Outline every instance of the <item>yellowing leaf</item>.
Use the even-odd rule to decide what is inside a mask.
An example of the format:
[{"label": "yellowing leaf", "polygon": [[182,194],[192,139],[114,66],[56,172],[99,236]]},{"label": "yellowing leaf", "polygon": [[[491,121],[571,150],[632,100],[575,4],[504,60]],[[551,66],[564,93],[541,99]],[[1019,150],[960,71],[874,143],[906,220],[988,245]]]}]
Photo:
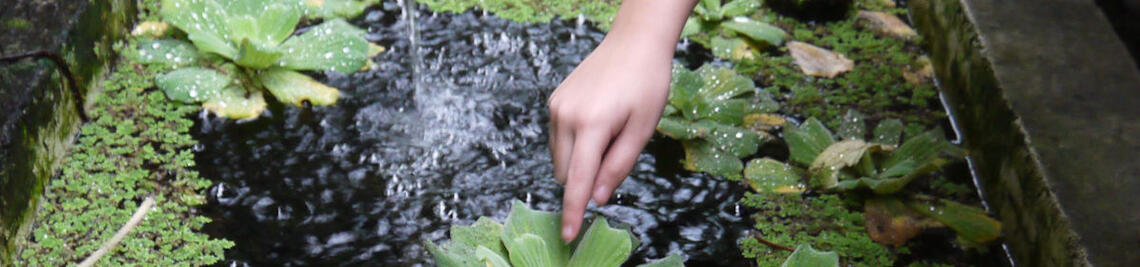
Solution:
[{"label": "yellowing leaf", "polygon": [[284,103],[288,103],[297,106],[302,106],[303,102],[307,101],[313,105],[330,105],[335,104],[340,92],[335,88],[322,84],[303,74],[288,70],[275,68],[261,72],[257,77],[276,99]]},{"label": "yellowing leaf", "polygon": [[221,92],[219,97],[210,99],[202,104],[203,108],[221,117],[225,117],[233,119],[250,119],[258,117],[265,109],[267,105],[261,93],[257,92],[251,93],[246,97],[246,92],[240,88],[234,87],[228,87]]}]

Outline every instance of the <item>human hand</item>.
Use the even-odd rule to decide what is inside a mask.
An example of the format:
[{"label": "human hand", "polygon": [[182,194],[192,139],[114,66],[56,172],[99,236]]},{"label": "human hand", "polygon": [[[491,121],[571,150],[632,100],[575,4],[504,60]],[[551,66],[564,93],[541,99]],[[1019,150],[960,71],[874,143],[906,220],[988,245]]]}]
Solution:
[{"label": "human hand", "polygon": [[557,182],[565,185],[562,219],[562,236],[565,241],[573,240],[580,229],[586,207],[591,197],[599,205],[604,205],[612,193],[627,176],[643,148],[653,133],[661,115],[667,99],[671,73],[671,50],[662,57],[660,51],[650,51],[636,43],[608,39],[601,44],[563,81],[549,98],[550,120],[550,144]]}]

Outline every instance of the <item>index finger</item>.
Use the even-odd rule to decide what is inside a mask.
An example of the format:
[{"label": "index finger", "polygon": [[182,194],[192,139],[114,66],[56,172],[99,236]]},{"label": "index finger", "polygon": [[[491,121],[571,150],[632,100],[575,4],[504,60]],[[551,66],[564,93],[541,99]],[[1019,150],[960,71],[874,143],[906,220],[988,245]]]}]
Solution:
[{"label": "index finger", "polygon": [[581,225],[586,208],[589,202],[602,154],[608,142],[606,133],[602,131],[585,131],[575,135],[574,146],[569,164],[568,177],[564,193],[562,220],[562,238],[567,242],[571,241],[576,237]]}]

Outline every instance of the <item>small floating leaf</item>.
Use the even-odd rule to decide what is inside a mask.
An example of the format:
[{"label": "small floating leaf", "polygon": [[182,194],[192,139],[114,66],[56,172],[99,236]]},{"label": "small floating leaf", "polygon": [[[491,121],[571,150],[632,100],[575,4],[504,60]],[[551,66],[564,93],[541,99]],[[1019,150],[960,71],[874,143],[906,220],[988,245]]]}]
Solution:
[{"label": "small floating leaf", "polygon": [[509,254],[511,263],[515,266],[523,267],[528,266],[565,266],[571,254],[570,246],[562,242],[560,230],[561,218],[558,213],[531,210],[525,203],[515,200],[501,236],[505,246]]},{"label": "small floating leaf", "polygon": [[482,266],[491,267],[511,267],[507,260],[503,258],[502,254],[496,252],[483,246],[478,246],[475,251],[474,257],[484,265]]},{"label": "small floating leaf", "polygon": [[136,60],[141,63],[148,64],[163,64],[178,67],[196,64],[200,56],[195,47],[189,43],[180,40],[168,39],[160,39],[158,40],[141,40],[138,45],[139,47]]},{"label": "small floating leaf", "polygon": [[598,218],[593,222],[579,242],[569,261],[567,266],[597,266],[601,267],[610,266],[619,266],[624,263],[634,248],[632,241],[628,232],[620,229],[611,228],[605,218]]},{"label": "small floating leaf", "polygon": [[724,4],[721,8],[723,11],[723,16],[727,17],[731,17],[751,15],[753,13],[760,7],[760,2],[752,0],[734,0]]},{"label": "small floating leaf", "polygon": [[506,251],[502,244],[500,237],[503,227],[503,225],[490,218],[484,217],[480,217],[474,224],[469,226],[459,225],[453,225],[450,230],[450,235],[453,242],[461,242],[473,247],[484,247],[500,255],[507,255]]},{"label": "small floating leaf", "polygon": [[163,0],[160,13],[164,20],[187,33],[188,37],[202,52],[215,53],[231,59],[236,56],[237,48],[223,37],[230,34],[230,30],[227,25],[228,15],[225,9],[213,0]]},{"label": "small floating leaf", "polygon": [[[280,4],[273,4],[265,8],[263,13],[261,13],[257,22],[259,35],[255,42],[262,45],[269,45],[276,46],[280,44],[294,32],[296,26],[300,20],[301,12],[294,8]],[[242,1],[233,1],[237,3]]]},{"label": "small floating leaf", "polygon": [[340,92],[335,88],[330,87],[314,80],[308,76],[293,71],[277,68],[273,68],[262,72],[257,76],[261,82],[279,101],[297,106],[302,106],[304,101],[308,101],[313,105],[330,105],[335,104]]},{"label": "small floating leaf", "polygon": [[810,118],[798,127],[793,127],[785,128],[785,140],[788,144],[791,156],[791,160],[804,166],[812,164],[817,155],[829,146],[834,142],[834,136],[821,122],[814,118]]},{"label": "small floating leaf", "polygon": [[744,16],[739,16],[721,23],[721,26],[732,31],[743,35],[754,41],[767,45],[774,46],[782,45],[787,35],[782,29],[775,27],[763,22],[756,21]]},{"label": "small floating leaf", "polygon": [[687,142],[682,142],[685,153],[684,167],[688,170],[705,172],[714,175],[723,176],[729,179],[738,179],[743,168],[743,163],[737,158],[716,148],[711,142],[702,140],[694,140]]},{"label": "small floating leaf", "polygon": [[369,6],[380,1],[376,0],[302,0],[303,5],[306,9],[306,16],[313,18],[350,18],[358,16]]},{"label": "small floating leaf", "polygon": [[802,173],[791,166],[781,162],[768,158],[763,158],[750,161],[744,171],[744,175],[753,190],[762,193],[801,193],[806,189],[801,180]]},{"label": "small floating leaf", "polygon": [[889,168],[894,165],[905,160],[910,160],[919,165],[924,165],[930,163],[945,151],[954,150],[946,140],[942,138],[939,132],[932,130],[909,138],[888,158],[883,162],[883,166]]},{"label": "small floating leaf", "polygon": [[750,59],[754,58],[753,54],[754,50],[746,41],[738,38],[724,38],[719,36],[715,36],[710,40],[712,47],[713,55],[719,58],[734,60]]},{"label": "small floating leaf", "polygon": [[233,62],[239,65],[245,67],[257,69],[261,69],[269,67],[276,62],[276,60],[282,56],[281,52],[271,48],[261,47],[249,41],[249,39],[243,39],[241,42],[240,49],[238,55]]},{"label": "small floating leaf", "polygon": [[358,70],[367,63],[368,43],[363,37],[363,32],[359,29],[350,25],[342,19],[334,19],[313,27],[303,34],[288,39],[280,46],[284,54],[277,63],[282,67],[297,70],[329,70],[344,73],[349,73]]},{"label": "small floating leaf", "polygon": [[188,103],[195,103],[220,97],[221,91],[231,83],[233,79],[221,73],[211,69],[198,67],[189,67],[176,70],[157,76],[155,79],[156,86],[164,91],[168,98],[177,101]]},{"label": "small floating leaf", "polygon": [[133,36],[139,36],[160,37],[165,36],[169,30],[169,26],[166,22],[156,21],[145,21],[138,24],[132,29],[131,34]]},{"label": "small floating leaf", "polygon": [[660,259],[644,264],[638,265],[637,267],[684,267],[684,259],[681,255],[675,254],[671,254],[666,257],[661,259]]},{"label": "small floating leaf", "polygon": [[679,119],[671,117],[663,117],[657,126],[657,130],[668,137],[678,140],[685,140],[697,138],[704,136],[713,130],[703,125],[699,125],[679,120]]},{"label": "small floating leaf", "polygon": [[809,245],[805,244],[801,244],[796,249],[780,267],[826,267],[830,266],[839,267],[838,256],[835,252],[823,252],[816,250]]},{"label": "small floating leaf", "polygon": [[250,119],[258,117],[265,109],[267,105],[263,97],[261,92],[249,93],[247,98],[245,90],[234,86],[230,86],[222,90],[219,97],[206,100],[202,105],[205,109],[219,116],[234,119]]}]

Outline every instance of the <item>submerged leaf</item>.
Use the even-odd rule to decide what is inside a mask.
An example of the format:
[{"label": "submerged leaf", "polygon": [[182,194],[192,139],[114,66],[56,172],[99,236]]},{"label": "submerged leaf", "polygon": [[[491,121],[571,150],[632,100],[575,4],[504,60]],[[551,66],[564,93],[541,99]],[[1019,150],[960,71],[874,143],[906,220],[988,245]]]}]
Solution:
[{"label": "submerged leaf", "polygon": [[138,52],[136,60],[141,63],[148,64],[163,64],[178,67],[196,64],[200,56],[195,47],[189,43],[180,40],[170,39],[160,39],[158,40],[141,40],[138,45]]},{"label": "submerged leaf", "polygon": [[279,66],[295,70],[329,70],[344,73],[350,73],[358,70],[366,64],[370,44],[363,38],[364,32],[341,19],[334,19],[313,27],[306,32],[285,41],[280,47],[284,54],[278,61]]},{"label": "submerged leaf", "polygon": [[827,267],[829,266],[838,267],[838,254],[829,251],[823,252],[816,250],[809,245],[805,244],[801,244],[796,249],[780,267]]},{"label": "submerged leaf", "polygon": [[515,200],[501,236],[509,255],[509,259],[514,266],[522,267],[533,266],[565,266],[571,254],[570,246],[562,242],[560,230],[561,216],[557,213],[531,210],[525,203]]},{"label": "submerged leaf", "polygon": [[874,135],[873,142],[886,145],[897,146],[901,137],[904,126],[900,120],[896,119],[890,119],[879,122],[873,132]]},{"label": "submerged leaf", "polygon": [[232,78],[212,69],[197,67],[189,67],[172,71],[165,74],[159,75],[155,78],[155,82],[156,86],[164,91],[169,99],[186,103],[195,103],[220,97],[221,91],[229,85],[233,80]]},{"label": "submerged leaf", "polygon": [[935,219],[949,227],[957,232],[958,236],[967,241],[977,244],[985,243],[1000,237],[1002,228],[1001,223],[987,216],[985,210],[969,206],[948,200],[941,200],[939,205],[930,204],[920,201],[916,201],[908,203],[911,208],[924,215]]},{"label": "submerged leaf", "polygon": [[283,103],[287,103],[297,106],[302,106],[303,102],[307,101],[314,105],[330,105],[335,104],[340,92],[336,89],[320,83],[305,75],[297,72],[278,68],[273,68],[262,72],[257,76],[260,81],[270,92],[276,98]]},{"label": "submerged leaf", "polygon": [[580,240],[569,261],[567,266],[597,266],[601,267],[610,266],[619,266],[625,262],[634,249],[630,235],[627,231],[619,229],[611,228],[605,218],[597,218],[591,225]]},{"label": "submerged leaf", "polygon": [[812,164],[817,155],[829,146],[834,142],[834,136],[821,122],[814,118],[810,118],[798,127],[790,127],[785,129],[784,134],[790,153],[790,157],[792,161],[805,166]]},{"label": "submerged leaf", "polygon": [[753,190],[762,193],[802,193],[806,188],[802,181],[803,174],[791,166],[781,162],[768,158],[763,158],[750,161],[744,171],[744,175]]},{"label": "submerged leaf", "polygon": [[923,218],[918,214],[914,212],[898,199],[890,197],[881,197],[867,200],[864,205],[864,217],[866,221],[866,227],[869,237],[876,242],[896,246],[901,246],[927,228],[942,226],[941,224],[928,218]]},{"label": "submerged leaf", "polygon": [[854,109],[850,109],[843,118],[837,134],[838,134],[841,139],[865,139],[866,125],[863,115]]},{"label": "submerged leaf", "polygon": [[225,117],[233,119],[250,119],[258,117],[265,110],[267,105],[263,97],[261,92],[248,93],[248,98],[246,91],[237,87],[231,86],[222,90],[219,97],[206,100],[201,106],[207,110],[221,117]]}]

